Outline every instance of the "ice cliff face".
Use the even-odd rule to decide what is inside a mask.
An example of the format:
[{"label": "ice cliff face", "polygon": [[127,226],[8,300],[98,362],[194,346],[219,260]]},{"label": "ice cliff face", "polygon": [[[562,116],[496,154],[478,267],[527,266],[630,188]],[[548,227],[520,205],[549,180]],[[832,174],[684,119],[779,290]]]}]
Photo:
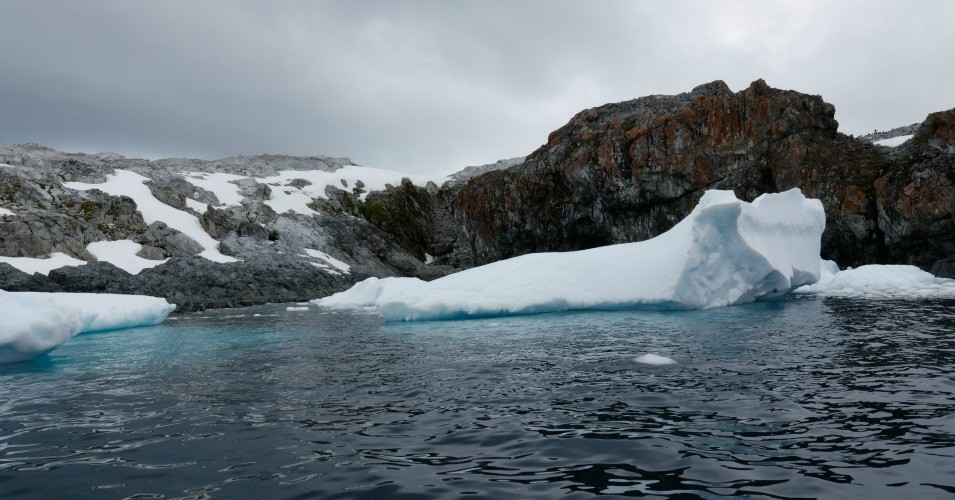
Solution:
[{"label": "ice cliff face", "polygon": [[[428,281],[455,271],[534,252],[579,250],[645,240],[663,233],[688,215],[707,189],[730,189],[742,200],[795,188],[823,203],[828,223],[822,237],[822,256],[846,266],[880,263],[913,264],[942,276],[955,275],[955,109],[933,114],[915,130],[912,139],[892,149],[838,133],[833,106],[816,96],[772,88],[760,80],[735,94],[718,81],[675,96],[650,96],[582,111],[548,137],[547,143],[526,157],[468,169],[446,178],[416,178],[354,165],[348,158],[266,156],[229,158],[215,161],[176,159],[150,161],[124,158],[113,154],[69,154],[34,145],[0,146],[0,188],[0,289],[132,293],[167,297],[183,310],[308,299],[343,290],[365,277],[414,276]],[[23,273],[3,261],[50,256],[93,263],[36,274]],[[140,179],[133,189],[106,187],[117,178]],[[212,244],[223,262],[206,260]],[[126,262],[133,275],[107,262]],[[349,266],[346,273],[332,261]]]}]

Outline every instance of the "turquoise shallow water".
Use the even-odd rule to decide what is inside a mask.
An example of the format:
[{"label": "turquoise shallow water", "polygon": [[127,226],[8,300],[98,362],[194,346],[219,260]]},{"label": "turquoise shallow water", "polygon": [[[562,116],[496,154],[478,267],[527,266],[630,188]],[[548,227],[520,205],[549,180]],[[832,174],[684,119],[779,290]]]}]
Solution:
[{"label": "turquoise shallow water", "polygon": [[[375,316],[322,311],[288,312],[283,305],[183,315],[154,327],[79,336],[51,354],[28,363],[0,366],[0,498],[445,498],[458,495],[491,498],[617,495],[709,498],[730,495],[775,498],[951,498],[955,493],[955,301],[869,301],[801,297],[705,311],[675,312],[593,312],[447,322],[383,324]],[[672,357],[677,364],[655,367],[634,362],[646,352]]]}]

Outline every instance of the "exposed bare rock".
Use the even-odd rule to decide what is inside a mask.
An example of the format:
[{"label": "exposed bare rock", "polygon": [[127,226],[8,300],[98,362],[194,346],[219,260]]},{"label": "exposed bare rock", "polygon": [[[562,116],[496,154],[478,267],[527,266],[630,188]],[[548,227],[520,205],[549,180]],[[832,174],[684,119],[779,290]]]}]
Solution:
[{"label": "exposed bare rock", "polygon": [[520,166],[475,177],[456,190],[453,211],[456,222],[464,228],[456,247],[469,247],[475,265],[529,252],[578,249],[645,239],[663,232],[688,214],[706,188],[731,189],[743,199],[796,187],[825,203],[828,224],[823,239],[823,256],[845,265],[897,262],[913,263],[928,270],[935,261],[952,255],[951,206],[951,112],[933,114],[920,126],[912,147],[893,152],[838,133],[833,106],[816,96],[774,89],[761,80],[734,94],[720,81],[674,96],[652,96],[583,111],[556,132]]}]

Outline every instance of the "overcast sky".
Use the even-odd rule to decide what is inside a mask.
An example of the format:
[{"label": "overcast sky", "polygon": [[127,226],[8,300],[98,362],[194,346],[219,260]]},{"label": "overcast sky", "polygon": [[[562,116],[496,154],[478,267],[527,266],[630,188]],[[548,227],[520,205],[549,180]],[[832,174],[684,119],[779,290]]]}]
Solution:
[{"label": "overcast sky", "polygon": [[416,173],[444,173],[529,153],[546,141],[547,135],[582,109],[651,94],[675,94],[720,78],[736,91],[761,77],[774,87],[821,95],[836,106],[841,131],[856,134],[922,121],[927,113],[955,107],[955,2],[949,1],[582,1],[259,1],[1,1],[0,8],[0,144],[34,142],[69,151],[111,151],[135,157],[217,157],[261,153],[348,156],[359,164]]}]

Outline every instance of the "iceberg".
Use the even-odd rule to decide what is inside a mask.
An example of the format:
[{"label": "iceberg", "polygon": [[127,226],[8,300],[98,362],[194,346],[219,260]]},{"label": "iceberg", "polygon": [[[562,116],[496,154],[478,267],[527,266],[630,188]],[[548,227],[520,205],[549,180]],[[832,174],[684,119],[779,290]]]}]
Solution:
[{"label": "iceberg", "polygon": [[914,266],[906,265],[865,265],[858,268],[832,272],[823,272],[819,282],[798,288],[795,293],[809,293],[820,296],[849,297],[879,299],[915,299],[938,298],[955,298],[955,280],[939,278]]},{"label": "iceberg", "polygon": [[573,252],[529,254],[466,270],[427,283],[415,278],[369,278],[340,293],[311,301],[317,305],[330,308],[366,308],[376,311],[385,321],[441,320],[579,310],[660,309],[705,309],[782,296],[798,287],[815,282],[820,278],[820,242],[826,221],[821,201],[806,198],[797,188],[783,193],[766,194],[749,203],[737,199],[732,191],[707,191],[690,215],[664,234],[650,240]]},{"label": "iceberg", "polygon": [[6,318],[0,328],[0,363],[23,361],[31,359],[54,349],[76,335],[88,332],[103,331],[159,324],[175,309],[174,305],[161,298],[131,295],[76,293],[8,292],[0,291],[0,317]]}]

